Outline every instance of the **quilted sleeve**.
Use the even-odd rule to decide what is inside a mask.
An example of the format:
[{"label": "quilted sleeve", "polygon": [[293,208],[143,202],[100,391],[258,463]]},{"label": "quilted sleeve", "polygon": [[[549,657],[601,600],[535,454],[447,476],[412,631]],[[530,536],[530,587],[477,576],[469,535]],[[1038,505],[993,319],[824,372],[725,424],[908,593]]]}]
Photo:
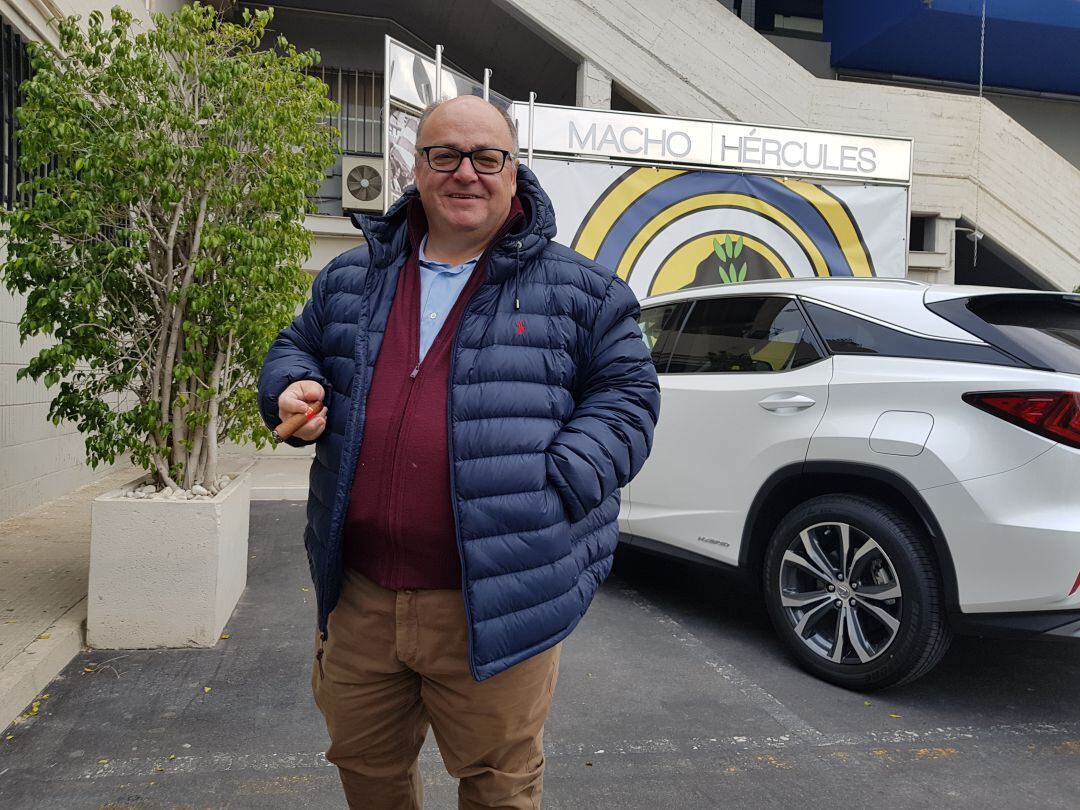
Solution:
[{"label": "quilted sleeve", "polygon": [[[272,429],[280,425],[276,399],[287,386],[298,380],[311,380],[321,384],[329,397],[330,385],[322,370],[322,352],[321,345],[327,278],[333,265],[328,265],[316,278],[313,284],[311,298],[291,324],[281,331],[270,347],[261,368],[258,384],[258,399],[261,415],[266,425]],[[285,441],[291,446],[300,447],[314,443],[291,437]]]},{"label": "quilted sleeve", "polygon": [[619,487],[627,485],[641,468],[650,452],[660,403],[657,375],[637,324],[639,308],[633,293],[621,279],[614,278],[607,289],[589,338],[589,350],[582,361],[584,368],[579,370],[580,392],[574,412],[546,451],[547,478],[559,493],[571,522],[579,521]]}]

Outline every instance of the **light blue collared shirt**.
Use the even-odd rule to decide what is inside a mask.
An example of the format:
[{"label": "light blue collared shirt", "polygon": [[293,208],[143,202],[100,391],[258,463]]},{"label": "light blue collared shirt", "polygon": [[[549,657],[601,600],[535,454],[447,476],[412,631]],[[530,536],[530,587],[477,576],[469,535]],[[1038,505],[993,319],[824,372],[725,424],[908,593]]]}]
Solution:
[{"label": "light blue collared shirt", "polygon": [[427,239],[425,234],[419,248],[420,296],[420,333],[419,360],[423,360],[438,334],[447,317],[467,283],[480,257],[478,255],[456,266],[430,259],[425,254]]}]

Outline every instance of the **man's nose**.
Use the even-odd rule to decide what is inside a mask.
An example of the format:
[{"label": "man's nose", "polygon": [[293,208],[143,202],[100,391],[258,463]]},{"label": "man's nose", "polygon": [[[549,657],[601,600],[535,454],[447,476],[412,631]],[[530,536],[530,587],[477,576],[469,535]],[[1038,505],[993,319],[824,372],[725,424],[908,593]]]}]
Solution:
[{"label": "man's nose", "polygon": [[471,181],[477,179],[478,175],[472,163],[471,157],[466,156],[462,156],[461,162],[453,174],[459,179],[465,181]]}]

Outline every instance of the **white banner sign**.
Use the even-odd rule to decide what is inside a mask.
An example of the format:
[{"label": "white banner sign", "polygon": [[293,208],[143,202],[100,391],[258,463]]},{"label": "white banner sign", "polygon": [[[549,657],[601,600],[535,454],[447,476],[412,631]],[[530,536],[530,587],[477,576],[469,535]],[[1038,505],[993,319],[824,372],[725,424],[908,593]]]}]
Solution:
[{"label": "white banner sign", "polygon": [[512,113],[518,124],[521,146],[545,154],[597,156],[654,163],[710,166],[791,175],[846,178],[884,182],[910,183],[911,173],[912,140],[900,138],[888,138],[705,121],[534,104],[531,115],[528,103],[514,102]]},{"label": "white banner sign", "polygon": [[[430,58],[387,36],[386,46],[387,52],[386,57],[389,97],[393,100],[421,110],[436,100],[436,61]],[[443,100],[463,95],[483,96],[483,84],[457,71],[443,67],[441,73],[441,84],[437,89]],[[503,107],[510,106],[510,100],[490,90],[489,99]]]},{"label": "white banner sign", "polygon": [[711,170],[641,167],[542,158],[534,160],[531,167],[554,203],[559,241],[617,271],[640,298],[689,287],[777,277],[850,276],[903,277],[906,273],[907,189],[901,186],[827,182]]}]

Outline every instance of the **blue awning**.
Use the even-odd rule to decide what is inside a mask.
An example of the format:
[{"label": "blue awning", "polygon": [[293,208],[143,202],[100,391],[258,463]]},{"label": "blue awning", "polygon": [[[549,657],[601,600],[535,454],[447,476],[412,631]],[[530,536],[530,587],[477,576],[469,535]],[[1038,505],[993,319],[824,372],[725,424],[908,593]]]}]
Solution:
[{"label": "blue awning", "polygon": [[[831,43],[833,67],[977,84],[979,76],[979,47],[982,0],[825,0],[823,38]],[[987,0],[984,84],[990,86],[1080,95],[1080,2],[1073,0]]]}]

